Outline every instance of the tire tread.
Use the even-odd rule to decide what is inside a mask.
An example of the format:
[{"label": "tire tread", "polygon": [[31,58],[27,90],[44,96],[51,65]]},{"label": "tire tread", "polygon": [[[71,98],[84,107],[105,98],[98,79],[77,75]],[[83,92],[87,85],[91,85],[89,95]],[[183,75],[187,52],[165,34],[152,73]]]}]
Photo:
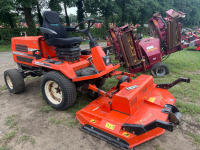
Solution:
[{"label": "tire tread", "polygon": [[[9,69],[11,70],[6,70],[4,73],[4,78],[6,82],[6,76],[8,75],[11,79],[13,85],[13,89],[12,92],[10,90],[10,92],[15,94],[16,93],[17,93],[21,92],[25,90],[25,86],[24,79],[21,74],[17,69]],[[7,87],[8,87],[8,86],[6,83]]]}]

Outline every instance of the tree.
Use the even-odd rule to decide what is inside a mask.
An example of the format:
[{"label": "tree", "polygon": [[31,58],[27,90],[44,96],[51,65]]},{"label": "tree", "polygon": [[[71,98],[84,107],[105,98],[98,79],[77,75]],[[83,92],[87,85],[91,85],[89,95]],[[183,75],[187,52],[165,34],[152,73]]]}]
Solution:
[{"label": "tree", "polygon": [[43,22],[43,18],[41,14],[41,9],[47,7],[48,5],[48,1],[46,0],[37,0],[37,6],[36,4],[37,11],[37,15],[40,26],[42,26]]},{"label": "tree", "polygon": [[86,10],[87,13],[92,13],[90,14],[96,15],[101,14],[105,21],[105,28],[108,29],[108,19],[119,11],[120,11],[118,6],[116,5],[115,1],[111,0],[100,0],[102,1],[96,0],[85,0],[84,3]]},{"label": "tree", "polygon": [[158,2],[156,1],[158,0],[151,0],[145,1],[147,0],[142,0],[140,1],[141,5],[138,8],[139,14],[140,12],[138,19],[138,23],[140,23],[142,27],[144,24],[145,23],[149,22],[148,21],[152,16],[152,15],[158,11],[159,11],[160,6]]},{"label": "tree", "polygon": [[62,0],[64,6],[65,16],[67,25],[70,26],[69,16],[68,15],[67,11],[67,7],[71,7],[75,6],[75,0]]},{"label": "tree", "polygon": [[59,15],[61,13],[62,9],[59,3],[60,3],[60,0],[50,0],[49,3],[48,7],[53,11],[57,12]]},{"label": "tree", "polygon": [[69,17],[70,21],[73,22],[77,22],[77,15],[70,14]]},{"label": "tree", "polygon": [[[84,15],[83,1],[84,0],[77,0],[76,2],[77,10],[78,8],[77,13],[77,18],[78,22],[79,22],[83,21]],[[83,29],[84,28],[84,24],[81,24],[80,27],[80,29]]]},{"label": "tree", "polygon": [[15,0],[15,6],[17,11],[22,11],[24,13],[26,22],[28,27],[33,29],[34,27],[35,29],[35,24],[33,19],[33,15],[32,13],[33,7],[34,9],[37,4],[37,1],[35,0],[28,0],[30,1],[22,0]]},{"label": "tree", "polygon": [[8,24],[12,27],[10,28],[14,28],[16,25],[16,13],[11,12],[12,9],[14,9],[14,4],[12,0],[0,0],[0,23]]}]

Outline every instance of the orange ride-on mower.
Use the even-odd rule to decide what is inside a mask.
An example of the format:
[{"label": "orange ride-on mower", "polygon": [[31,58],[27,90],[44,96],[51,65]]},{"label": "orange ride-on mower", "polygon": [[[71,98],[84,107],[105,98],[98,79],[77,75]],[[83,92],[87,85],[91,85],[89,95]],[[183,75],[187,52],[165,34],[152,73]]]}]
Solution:
[{"label": "orange ride-on mower", "polygon": [[[164,133],[165,130],[173,131],[173,125],[179,125],[181,114],[175,105],[175,98],[169,93],[168,89],[180,82],[189,82],[190,79],[180,78],[173,83],[161,84],[154,84],[152,76],[146,75],[142,75],[133,80],[130,78],[136,76],[130,73],[115,71],[120,65],[113,64],[109,56],[107,56],[102,49],[90,34],[90,27],[95,23],[94,19],[88,19],[81,22],[74,28],[66,28],[60,23],[58,13],[51,11],[47,11],[43,13],[44,18],[43,25],[40,29],[44,36],[16,37],[12,39],[12,51],[14,60],[18,65],[20,69],[12,69],[4,72],[4,78],[8,88],[11,93],[17,93],[23,91],[25,88],[24,78],[28,76],[43,76],[41,83],[41,91],[46,102],[57,110],[62,110],[71,107],[76,99],[78,89],[83,93],[89,90],[93,91],[99,97],[87,106],[76,113],[77,118],[83,126],[84,130],[96,136],[104,139],[109,142],[122,148],[131,148]],[[81,51],[80,47],[81,39],[77,37],[70,38],[66,38],[69,31],[78,31],[87,34],[90,40],[90,47],[91,51]],[[106,78],[110,77],[118,75],[117,79],[119,80],[117,86],[113,87],[109,92],[105,92],[98,88],[104,83]],[[88,24],[88,28],[79,31],[76,27],[86,23]]]}]

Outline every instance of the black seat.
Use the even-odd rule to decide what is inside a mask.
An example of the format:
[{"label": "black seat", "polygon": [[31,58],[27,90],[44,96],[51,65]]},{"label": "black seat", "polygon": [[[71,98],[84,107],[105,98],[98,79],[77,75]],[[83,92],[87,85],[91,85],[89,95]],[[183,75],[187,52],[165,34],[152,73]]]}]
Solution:
[{"label": "black seat", "polygon": [[[43,12],[43,18],[44,16],[43,25],[42,27],[49,29],[50,29],[58,33],[53,35],[51,34],[44,33],[44,38],[49,46],[62,47],[68,47],[72,45],[79,44],[81,44],[81,39],[82,38],[78,37],[67,38],[67,28],[64,27],[61,23],[59,19],[59,16],[57,12],[51,11],[47,11]],[[70,28],[73,29],[75,28]]]}]

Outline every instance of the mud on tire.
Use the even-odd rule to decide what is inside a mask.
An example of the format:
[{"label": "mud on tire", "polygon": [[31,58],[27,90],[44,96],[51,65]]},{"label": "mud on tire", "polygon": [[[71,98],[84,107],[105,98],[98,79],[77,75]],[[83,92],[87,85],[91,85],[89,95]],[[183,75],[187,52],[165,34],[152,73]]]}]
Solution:
[{"label": "mud on tire", "polygon": [[6,70],[4,73],[4,79],[7,87],[10,92],[16,94],[14,93],[18,93],[21,92],[25,90],[25,86],[24,79],[21,73],[16,69],[9,69],[11,70]]},{"label": "mud on tire", "polygon": [[61,73],[56,71],[52,71],[44,75],[41,81],[41,88],[42,94],[46,102],[54,108],[58,110],[63,110],[72,106],[76,100],[77,96],[77,93],[76,88],[74,83]]}]

